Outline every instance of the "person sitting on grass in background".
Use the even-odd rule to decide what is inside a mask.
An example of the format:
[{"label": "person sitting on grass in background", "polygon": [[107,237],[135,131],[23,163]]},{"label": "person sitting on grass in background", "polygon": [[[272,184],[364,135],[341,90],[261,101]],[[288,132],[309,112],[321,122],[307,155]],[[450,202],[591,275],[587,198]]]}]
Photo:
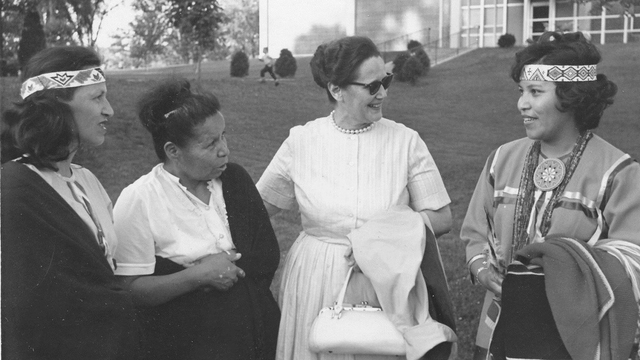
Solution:
[{"label": "person sitting on grass in background", "polygon": [[91,171],[71,162],[80,147],[97,147],[105,141],[107,122],[114,112],[107,98],[106,81],[98,54],[89,48],[70,46],[48,48],[34,55],[24,68],[21,100],[3,114],[1,190],[2,286],[2,357],[9,359],[131,359],[135,357],[138,331],[131,297],[114,276],[114,269],[118,266],[113,257],[117,242],[112,216],[111,201],[102,185]]},{"label": "person sitting on grass in background", "polygon": [[217,98],[212,93],[192,92],[189,81],[172,79],[158,85],[143,95],[139,103],[139,119],[152,136],[156,153],[161,161],[151,171],[123,190],[114,207],[115,229],[121,241],[116,253],[120,265],[116,271],[130,290],[138,307],[144,338],[142,344],[143,359],[238,360],[273,360],[275,356],[280,310],[269,288],[280,260],[279,247],[266,210],[250,175],[240,165],[229,162],[224,118]]},{"label": "person sitting on grass in background", "polygon": [[260,61],[264,62],[265,66],[261,69],[260,74],[262,84],[265,82],[265,73],[269,73],[275,82],[275,86],[278,86],[279,84],[278,80],[275,74],[273,69],[274,65],[274,60],[268,53],[268,47],[263,48],[263,54],[259,58]]}]

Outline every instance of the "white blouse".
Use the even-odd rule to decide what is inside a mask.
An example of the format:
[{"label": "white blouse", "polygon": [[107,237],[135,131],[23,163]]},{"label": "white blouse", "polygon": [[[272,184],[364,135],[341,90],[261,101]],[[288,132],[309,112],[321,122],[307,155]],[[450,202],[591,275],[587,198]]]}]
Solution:
[{"label": "white blouse", "polygon": [[264,200],[282,209],[291,209],[297,204],[301,212],[302,224],[306,233],[318,237],[343,238],[353,229],[359,227],[377,213],[396,205],[408,205],[416,211],[437,210],[449,204],[450,200],[436,165],[426,145],[417,132],[403,125],[384,118],[377,122],[372,130],[356,135],[343,134],[332,126],[330,117],[325,117],[291,129],[290,135],[283,143],[257,184],[257,188]]},{"label": "white blouse", "polygon": [[208,203],[204,203],[191,193],[180,183],[178,178],[166,171],[162,164],[157,164],[151,172],[141,177],[123,190],[114,207],[115,229],[120,242],[115,254],[118,265],[115,275],[148,275],[154,272],[156,255],[187,267],[192,266],[200,258],[234,248],[229,228],[221,181],[217,179],[209,180],[210,199]]},{"label": "white blouse", "polygon": [[[93,173],[87,169],[77,164],[71,164],[72,175],[66,178],[57,172],[47,169],[39,169],[29,163],[24,165],[42,177],[73,209],[87,225],[95,236],[95,241],[99,243],[98,236],[98,224],[102,229],[106,251],[106,258],[113,270],[114,268],[113,255],[118,243],[113,223],[112,203],[107,193],[99,181]],[[85,196],[90,204],[90,209],[95,219],[92,219],[89,209],[83,201]]]}]

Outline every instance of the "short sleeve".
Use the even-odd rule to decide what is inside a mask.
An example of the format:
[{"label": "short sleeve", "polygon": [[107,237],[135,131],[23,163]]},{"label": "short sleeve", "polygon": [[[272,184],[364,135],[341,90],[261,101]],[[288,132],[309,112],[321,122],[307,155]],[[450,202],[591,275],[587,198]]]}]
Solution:
[{"label": "short sleeve", "polygon": [[291,170],[294,159],[290,146],[293,140],[289,137],[283,143],[257,183],[256,186],[263,200],[281,209],[290,209],[294,208],[296,202],[294,188],[294,183],[291,176]]},{"label": "short sleeve", "polygon": [[114,257],[118,264],[115,274],[127,276],[144,275],[153,274],[155,266],[155,246],[150,225],[149,218],[148,207],[143,197],[143,192],[139,192],[131,186],[123,190],[114,207],[114,223],[116,234],[119,240]]},{"label": "short sleeve", "polygon": [[413,209],[417,211],[428,210],[437,210],[447,205],[451,202],[438,169],[433,158],[424,142],[417,133],[414,133],[410,141],[409,153],[408,180],[408,188],[411,199],[411,205]]}]

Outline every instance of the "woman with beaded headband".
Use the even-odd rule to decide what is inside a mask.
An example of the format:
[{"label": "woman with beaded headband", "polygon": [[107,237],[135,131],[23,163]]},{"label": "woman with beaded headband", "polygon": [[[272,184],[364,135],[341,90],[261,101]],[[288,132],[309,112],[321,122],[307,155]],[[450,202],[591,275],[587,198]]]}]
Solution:
[{"label": "woman with beaded headband", "polygon": [[593,133],[606,107],[612,104],[618,87],[595,69],[601,58],[598,49],[580,33],[560,33],[547,32],[537,41],[517,53],[511,76],[519,86],[521,95],[517,103],[527,137],[504,144],[489,156],[472,197],[461,231],[461,239],[467,241],[467,260],[472,280],[487,289],[476,341],[475,359],[486,359],[488,351],[493,359],[628,359],[637,340],[640,275],[640,165],[632,158]]},{"label": "woman with beaded headband", "polygon": [[269,288],[280,259],[279,247],[267,213],[252,179],[243,167],[229,161],[224,118],[217,98],[212,93],[192,91],[189,81],[182,79],[170,79],[145,92],[139,101],[139,117],[144,127],[150,132],[160,163],[122,191],[114,208],[115,226],[120,243],[116,253],[120,265],[116,271],[133,294],[143,328],[142,359],[193,360],[274,360],[280,311]]},{"label": "woman with beaded headband", "polygon": [[121,286],[112,272],[118,266],[112,254],[117,244],[109,197],[97,178],[88,170],[71,162],[80,146],[99,146],[104,142],[107,122],[114,112],[106,97],[107,89],[100,59],[93,50],[81,47],[54,47],[43,50],[31,58],[24,69],[20,101],[3,114],[3,155],[18,154],[14,159],[3,159],[1,199],[2,228],[2,305],[3,357],[21,359],[129,359],[137,348],[135,316],[130,295]]},{"label": "woman with beaded headband", "polygon": [[[386,72],[383,59],[372,41],[364,37],[346,37],[318,46],[310,64],[315,82],[325,90],[333,109],[330,114],[293,128],[256,185],[270,214],[297,207],[301,214],[303,230],[287,254],[279,296],[279,302],[283,313],[278,341],[278,359],[362,359],[356,354],[339,355],[320,353],[310,350],[309,329],[321,308],[332,305],[345,280],[349,267],[357,264],[361,270],[352,280],[361,284],[348,303],[367,301],[371,304],[379,304],[405,335],[407,358],[416,359],[428,352],[446,359],[456,338],[453,331],[455,327],[443,271],[436,251],[426,251],[435,258],[424,262],[433,267],[427,278],[438,292],[435,296],[442,325],[417,309],[430,309],[423,298],[410,298],[407,285],[425,284],[420,268],[425,246],[436,248],[434,235],[439,236],[448,232],[451,226],[450,200],[432,156],[417,132],[382,116],[382,110],[393,75]],[[386,240],[375,244],[361,240],[368,231],[402,218],[401,231],[393,233],[392,227],[378,229]],[[406,294],[408,299],[408,308],[395,308],[391,296],[402,299]],[[395,294],[390,291],[397,284]],[[416,322],[401,320],[411,318]]]}]

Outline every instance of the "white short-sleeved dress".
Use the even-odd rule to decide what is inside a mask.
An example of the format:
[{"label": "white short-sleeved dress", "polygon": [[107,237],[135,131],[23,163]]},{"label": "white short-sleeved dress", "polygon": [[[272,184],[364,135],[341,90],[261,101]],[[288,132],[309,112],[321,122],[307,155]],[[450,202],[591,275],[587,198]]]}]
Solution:
[{"label": "white short-sleeved dress", "polygon": [[345,134],[332,127],[331,117],[324,117],[293,128],[258,182],[257,187],[264,200],[282,209],[292,209],[297,202],[301,216],[303,230],[287,254],[279,295],[279,302],[282,312],[278,341],[277,359],[353,359],[355,356],[321,355],[308,351],[308,332],[320,309],[333,303],[348,269],[345,254],[349,244],[347,234],[353,229],[359,227],[377,213],[396,205],[409,205],[414,211],[437,210],[449,204],[450,200],[438,170],[426,145],[417,132],[393,121],[383,118],[369,131],[355,135]]}]

